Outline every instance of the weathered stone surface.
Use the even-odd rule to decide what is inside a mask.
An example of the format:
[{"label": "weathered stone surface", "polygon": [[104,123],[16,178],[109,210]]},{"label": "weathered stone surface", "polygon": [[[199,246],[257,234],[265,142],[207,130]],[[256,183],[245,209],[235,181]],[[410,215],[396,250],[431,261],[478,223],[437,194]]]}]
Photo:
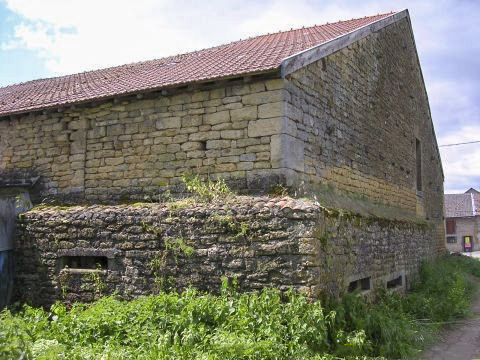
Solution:
[{"label": "weathered stone surface", "polygon": [[206,124],[213,125],[228,122],[230,121],[230,112],[228,111],[219,111],[221,112],[217,112],[205,115],[204,123]]},{"label": "weathered stone surface", "polygon": [[248,137],[259,137],[272,135],[281,133],[284,126],[284,118],[278,117],[277,118],[265,119],[250,121],[248,127]]},{"label": "weathered stone surface", "polygon": [[268,91],[259,93],[254,93],[242,96],[242,103],[246,105],[256,105],[282,101],[284,95],[283,90],[276,90],[272,91]]},{"label": "weathered stone surface", "polygon": [[285,102],[282,101],[278,102],[270,103],[259,105],[258,110],[258,117],[261,118],[272,118],[279,117],[284,115],[284,103]]},{"label": "weathered stone surface", "polygon": [[275,117],[277,118],[261,119],[249,122],[248,129],[248,137],[261,137],[280,134],[289,134],[293,136],[297,134],[296,124],[291,120],[287,118],[283,117]]},{"label": "weathered stone surface", "polygon": [[[434,255],[435,246],[430,227],[413,223],[352,216],[335,215],[311,201],[284,197],[236,197],[229,200],[215,203],[198,203],[186,207],[173,204],[145,204],[110,206],[38,207],[24,214],[18,221],[15,246],[17,299],[37,305],[48,305],[59,299],[69,301],[91,301],[95,296],[114,292],[127,299],[155,292],[163,288],[185,289],[188,285],[214,292],[218,292],[222,276],[237,277],[240,290],[245,291],[274,286],[284,289],[291,287],[304,291],[313,298],[324,292],[338,294],[344,292],[353,276],[370,277],[374,287],[385,287],[385,279],[399,273],[405,274],[408,286],[422,258]],[[91,280],[92,270],[64,269],[64,256],[94,256],[108,258],[105,269],[97,273],[105,288],[99,292]]]},{"label": "weathered stone surface", "polygon": [[231,119],[232,121],[236,121],[253,120],[257,118],[258,111],[257,110],[257,106],[246,106],[244,107],[239,109],[231,110]]},{"label": "weathered stone surface", "polygon": [[304,165],[304,143],[296,138],[285,134],[280,135],[273,135],[271,141],[271,155],[270,155],[273,168],[285,168],[297,170],[302,172],[305,170]]},{"label": "weathered stone surface", "polygon": [[[182,174],[195,172],[208,173],[215,177],[215,171],[220,171],[223,177],[237,178],[253,167],[250,159],[240,166],[221,165],[225,159],[220,160],[217,168],[215,157],[236,156],[249,152],[254,159],[257,151],[269,152],[269,138],[251,142],[248,137],[247,124],[258,119],[258,104],[264,105],[282,98],[281,81],[260,80],[251,84],[222,87],[206,91],[182,93],[166,96],[159,93],[152,99],[127,98],[115,104],[111,101],[105,101],[94,107],[79,107],[58,113],[26,115],[13,120],[12,126],[2,127],[0,134],[0,172],[20,168],[30,169],[40,175],[39,194],[34,194],[33,199],[56,198],[63,202],[70,202],[79,200],[110,202],[129,199],[142,199],[158,192],[157,179],[159,169],[165,172],[160,183],[174,187]],[[253,165],[261,168],[270,167],[264,155],[259,155],[263,162]],[[250,146],[264,144],[268,149]],[[231,148],[231,154],[221,152]],[[205,161],[205,167],[199,167],[199,163]],[[0,126],[6,122],[0,119]],[[266,81],[270,89],[266,91]],[[233,182],[240,186],[242,182]]]},{"label": "weathered stone surface", "polygon": [[164,118],[156,121],[156,129],[161,130],[173,128],[180,128],[181,126],[181,119],[178,117],[167,117],[169,118]]}]

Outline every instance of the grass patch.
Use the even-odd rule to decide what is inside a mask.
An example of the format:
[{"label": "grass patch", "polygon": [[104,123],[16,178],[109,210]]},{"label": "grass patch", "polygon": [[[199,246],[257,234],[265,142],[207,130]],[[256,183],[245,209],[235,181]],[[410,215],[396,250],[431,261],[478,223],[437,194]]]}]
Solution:
[{"label": "grass patch", "polygon": [[206,294],[190,289],[182,293],[162,293],[125,302],[112,296],[102,298],[91,305],[76,304],[69,310],[59,302],[47,310],[25,306],[15,312],[6,309],[0,313],[0,358],[42,359],[192,359],[326,359],[406,358],[416,354],[434,335],[444,322],[468,315],[470,302],[475,288],[468,280],[471,275],[480,276],[480,262],[470,258],[449,256],[423,265],[414,290],[405,297],[386,292],[378,293],[375,303],[368,303],[360,297],[350,295],[337,302],[309,302],[304,296],[293,291],[283,293],[274,289],[266,289],[258,293],[242,294],[224,284],[220,295]]}]

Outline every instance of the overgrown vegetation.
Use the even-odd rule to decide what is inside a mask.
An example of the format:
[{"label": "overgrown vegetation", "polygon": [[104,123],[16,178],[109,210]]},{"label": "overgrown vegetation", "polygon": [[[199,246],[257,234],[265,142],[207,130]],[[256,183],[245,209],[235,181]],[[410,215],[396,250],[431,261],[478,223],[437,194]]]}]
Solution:
[{"label": "overgrown vegetation", "polygon": [[363,298],[353,295],[346,296],[339,302],[310,302],[303,296],[293,291],[283,293],[273,289],[266,289],[260,293],[242,294],[224,284],[220,295],[209,295],[190,289],[182,293],[161,293],[155,296],[142,297],[132,301],[122,301],[112,296],[103,298],[90,305],[76,304],[69,310],[58,302],[49,311],[25,306],[16,312],[5,310],[0,314],[0,358],[49,359],[292,359],[320,359],[331,360],[340,358],[365,359],[369,357],[406,358],[413,355],[428,342],[443,322],[467,315],[474,287],[468,280],[471,275],[480,276],[480,262],[464,257],[450,257],[424,264],[414,291],[403,297],[387,292],[379,293],[375,303],[367,303]]},{"label": "overgrown vegetation", "polygon": [[250,230],[249,224],[246,222],[240,222],[236,221],[232,214],[229,213],[224,215],[214,214],[211,216],[212,220],[221,225],[226,227],[235,234],[235,238],[242,237],[246,237]]},{"label": "overgrown vegetation", "polygon": [[231,190],[228,186],[223,178],[220,178],[216,180],[213,180],[208,177],[205,179],[198,175],[191,176],[183,176],[182,179],[188,191],[194,194],[199,200],[204,201],[210,201],[214,200],[223,199],[233,194]]},{"label": "overgrown vegetation", "polygon": [[167,263],[167,258],[169,254],[172,254],[176,263],[178,260],[178,256],[183,255],[190,258],[194,253],[195,249],[187,244],[183,238],[179,237],[174,238],[172,237],[165,237],[165,250],[153,257],[148,264],[148,266],[154,277],[154,292],[159,293],[162,291],[168,290],[174,285],[175,281],[169,275],[167,278],[165,271]]}]

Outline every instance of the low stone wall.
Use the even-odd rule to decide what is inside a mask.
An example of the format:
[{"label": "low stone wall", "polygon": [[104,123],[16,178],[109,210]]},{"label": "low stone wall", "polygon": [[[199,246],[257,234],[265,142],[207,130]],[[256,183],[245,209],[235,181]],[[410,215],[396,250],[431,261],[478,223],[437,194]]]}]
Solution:
[{"label": "low stone wall", "polygon": [[[68,301],[89,301],[98,296],[114,292],[127,299],[165,289],[181,289],[190,286],[209,291],[218,291],[222,277],[237,278],[239,287],[243,292],[273,286],[283,289],[293,287],[315,298],[324,291],[336,294],[344,292],[351,283],[361,278],[367,278],[372,287],[380,287],[400,273],[403,277],[402,289],[408,283],[410,274],[414,274],[422,258],[436,255],[432,233],[434,229],[426,224],[369,218],[326,210],[314,202],[289,198],[247,197],[234,197],[222,203],[196,203],[190,199],[164,204],[143,204],[108,206],[38,207],[22,215],[18,221],[16,241],[16,262],[18,299],[37,305],[47,305],[62,298]],[[85,258],[88,270],[79,265]],[[92,261],[99,261],[100,268],[96,269]]]}]

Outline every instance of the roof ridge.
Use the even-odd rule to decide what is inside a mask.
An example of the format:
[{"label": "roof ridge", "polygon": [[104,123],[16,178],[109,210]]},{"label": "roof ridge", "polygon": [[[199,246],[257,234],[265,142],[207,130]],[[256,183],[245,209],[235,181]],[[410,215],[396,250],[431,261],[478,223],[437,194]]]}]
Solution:
[{"label": "roof ridge", "polygon": [[[390,15],[399,12],[398,10],[392,10],[392,11],[384,13],[378,13],[375,15],[366,16],[357,18],[353,18],[348,20],[338,20],[334,22],[328,22],[321,24],[316,24],[309,26],[306,27],[304,26],[296,28],[290,28],[290,30],[282,30],[270,33],[252,36],[245,39],[244,40],[257,38],[258,37],[262,37],[264,36],[280,34],[298,30],[305,29],[305,30],[328,25],[337,24],[343,22],[347,22],[355,20],[359,20],[369,18],[381,16]],[[241,38],[240,40],[231,42],[232,43],[238,42],[243,40]]]}]

